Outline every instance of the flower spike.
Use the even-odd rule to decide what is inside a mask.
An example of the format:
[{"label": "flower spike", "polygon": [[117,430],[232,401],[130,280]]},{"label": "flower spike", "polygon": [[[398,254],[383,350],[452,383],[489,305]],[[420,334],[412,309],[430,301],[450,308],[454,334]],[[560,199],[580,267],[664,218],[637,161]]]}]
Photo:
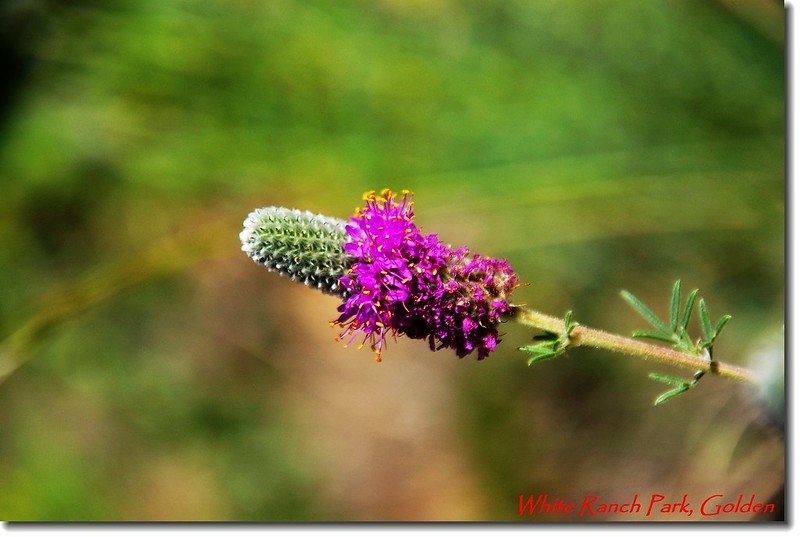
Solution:
[{"label": "flower spike", "polygon": [[441,242],[435,234],[424,235],[415,224],[413,193],[404,189],[399,196],[387,188],[379,192],[369,191],[363,195],[364,203],[347,222],[310,213],[273,207],[255,210],[248,218],[240,236],[244,250],[257,262],[284,275],[344,298],[338,309],[340,315],[331,323],[343,328],[337,339],[348,344],[360,338],[359,346],[369,343],[377,361],[381,361],[387,338],[400,335],[428,341],[432,351],[451,347],[460,358],[476,352],[479,360],[485,358],[500,342],[497,328],[502,316],[510,311],[509,296],[518,285],[518,278],[507,261],[470,254],[466,246],[455,249]]}]

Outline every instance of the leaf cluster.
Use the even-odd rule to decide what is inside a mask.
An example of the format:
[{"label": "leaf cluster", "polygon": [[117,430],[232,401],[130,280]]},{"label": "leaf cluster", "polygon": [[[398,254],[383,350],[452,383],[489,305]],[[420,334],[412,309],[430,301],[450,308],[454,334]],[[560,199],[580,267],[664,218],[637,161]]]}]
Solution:
[{"label": "leaf cluster", "polygon": [[[689,292],[684,301],[681,300],[681,281],[677,280],[673,286],[670,298],[668,320],[663,320],[633,294],[624,290],[621,293],[622,298],[652,326],[654,330],[641,330],[633,332],[632,337],[653,339],[669,344],[678,351],[699,356],[706,356],[710,362],[710,367],[713,372],[713,345],[721,331],[732,317],[726,313],[712,326],[711,318],[705,300],[698,297],[699,289],[694,289]],[[687,391],[696,385],[705,372],[699,370],[692,379],[687,380],[663,374],[651,373],[649,378],[675,386],[674,388],[660,395],[654,402],[657,406]],[[694,340],[689,335],[688,328],[696,303],[702,336]]]},{"label": "leaf cluster", "polygon": [[[621,294],[623,299],[646,320],[652,325],[655,330],[635,331],[633,337],[653,339],[671,344],[676,350],[700,356],[707,351],[710,357],[714,342],[723,328],[731,318],[730,314],[723,315],[712,328],[708,307],[702,297],[697,300],[699,289],[694,289],[689,292],[684,303],[681,308],[681,280],[674,282],[670,299],[669,316],[668,321],[663,321],[657,315],[632,293],[623,290]],[[696,303],[702,331],[702,337],[693,342],[688,333],[688,326]]]},{"label": "leaf cluster", "polygon": [[546,332],[540,335],[534,336],[533,340],[541,342],[540,343],[519,347],[519,350],[531,353],[528,363],[531,366],[538,362],[554,358],[563,354],[569,346],[570,340],[570,335],[577,323],[572,320],[573,312],[569,311],[565,314],[564,321],[564,329],[560,334],[553,332]]}]

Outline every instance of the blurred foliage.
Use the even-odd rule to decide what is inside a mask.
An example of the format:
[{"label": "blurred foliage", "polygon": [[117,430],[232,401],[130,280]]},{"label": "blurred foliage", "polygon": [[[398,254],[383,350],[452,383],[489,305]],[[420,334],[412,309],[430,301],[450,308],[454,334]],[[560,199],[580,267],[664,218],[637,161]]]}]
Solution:
[{"label": "blurred foliage", "polygon": [[649,365],[582,349],[530,369],[515,348],[531,340],[521,327],[510,326],[498,352],[482,363],[428,351],[419,341],[393,344],[378,367],[367,353],[338,347],[327,327],[337,302],[260,270],[237,250],[241,221],[253,207],[273,204],[298,207],[343,218],[360,202],[361,191],[388,186],[416,191],[418,221],[424,229],[488,255],[507,256],[529,286],[518,290],[517,300],[554,314],[572,309],[578,322],[628,333],[639,323],[617,294],[624,287],[652,304],[676,278],[702,289],[716,310],[735,316],[714,349],[718,358],[741,364],[761,335],[778,330],[784,318],[784,12],[779,1],[462,1],[8,0],[0,4],[0,64],[9,75],[0,85],[0,514],[2,520],[450,520],[515,519],[518,494],[603,495],[623,501],[633,493],[756,494],[765,500],[782,489],[784,439],[761,424],[751,389],[710,378],[671,404],[653,410]]}]

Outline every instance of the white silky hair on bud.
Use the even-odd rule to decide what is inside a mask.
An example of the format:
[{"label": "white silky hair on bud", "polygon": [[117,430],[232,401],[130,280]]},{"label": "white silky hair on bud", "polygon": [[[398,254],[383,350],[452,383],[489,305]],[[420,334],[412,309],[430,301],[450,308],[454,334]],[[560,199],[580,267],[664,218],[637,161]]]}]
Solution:
[{"label": "white silky hair on bud", "polygon": [[242,250],[257,263],[292,280],[334,295],[343,296],[344,290],[338,279],[344,275],[352,260],[343,250],[347,237],[344,220],[284,207],[265,207],[253,210],[243,222],[244,227],[239,236],[242,244]]}]

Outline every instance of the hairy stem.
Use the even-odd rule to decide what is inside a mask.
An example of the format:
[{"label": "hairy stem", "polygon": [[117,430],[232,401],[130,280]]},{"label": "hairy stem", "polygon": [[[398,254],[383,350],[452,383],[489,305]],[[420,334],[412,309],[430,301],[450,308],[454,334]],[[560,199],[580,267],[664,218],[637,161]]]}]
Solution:
[{"label": "hairy stem", "polygon": [[[665,347],[587,327],[578,324],[570,331],[568,347],[586,346],[600,348],[646,359],[651,359],[680,368],[699,370],[735,380],[756,383],[754,372],[744,368],[710,361],[704,358]],[[561,333],[564,329],[564,319],[544,314],[515,305],[509,315],[509,319],[534,328],[554,333]]]}]

